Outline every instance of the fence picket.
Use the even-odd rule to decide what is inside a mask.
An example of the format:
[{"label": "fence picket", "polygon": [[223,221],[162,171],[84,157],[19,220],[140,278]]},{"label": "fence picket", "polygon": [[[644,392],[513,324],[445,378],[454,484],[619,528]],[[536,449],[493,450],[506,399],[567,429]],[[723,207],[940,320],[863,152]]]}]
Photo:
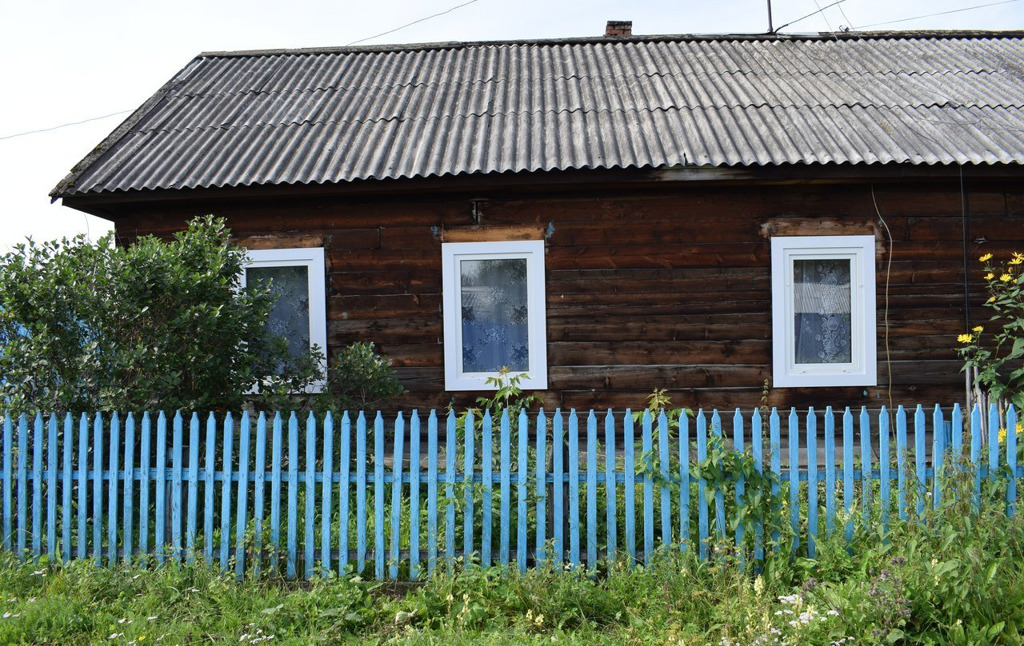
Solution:
[{"label": "fence picket", "polygon": [[1007,507],[1006,514],[1012,518],[1015,514],[1017,491],[1017,412],[1011,403],[1006,413],[1006,457],[1009,474],[1006,493]]},{"label": "fence picket", "polygon": [[[239,428],[239,448],[238,499],[236,507],[235,570],[236,576],[240,581],[244,574],[244,569],[248,503],[250,444],[251,434],[249,412],[242,412]],[[159,511],[158,511],[157,521],[159,524]]]},{"label": "fence picket", "polygon": [[[826,529],[826,535],[831,536],[835,530],[836,502],[836,457],[835,434],[835,419],[832,407],[828,406],[825,413],[824,422],[825,466]],[[846,418],[851,415],[849,407],[844,410],[843,418],[844,426]],[[843,462],[847,460],[847,451],[844,439]],[[852,441],[849,453],[851,463],[853,460]]]},{"label": "fence picket", "polygon": [[427,568],[428,576],[435,572],[438,552],[437,538],[438,534],[437,505],[438,462],[437,421],[436,412],[431,411],[428,421],[428,481],[427,504],[427,516],[428,520],[427,535],[428,550],[427,559]]},{"label": "fence picket", "polygon": [[508,411],[504,410],[500,419],[500,446],[499,451],[500,455],[499,476],[500,483],[499,520],[499,564],[504,567],[509,563],[510,543],[510,502],[511,498],[510,469],[510,453],[511,449],[510,428],[510,422]]},{"label": "fence picket", "polygon": [[[28,454],[28,425],[27,418],[23,413],[18,420],[17,486],[17,532],[16,541],[18,558],[23,559],[27,545],[28,519],[27,520],[28,506],[27,494],[28,490],[27,466]],[[93,516],[98,517],[99,513]]]},{"label": "fence picket", "polygon": [[789,485],[789,501],[791,529],[793,536],[792,550],[794,554],[800,545],[799,524],[799,423],[796,408],[791,408],[789,418],[789,461],[788,465]]},{"label": "fence picket", "polygon": [[[214,505],[215,493],[214,484],[215,462],[215,450],[217,421],[212,412],[208,417],[205,447],[206,453],[204,476],[204,554],[207,564],[213,564],[214,546]],[[220,539],[223,543],[226,539],[226,535],[222,534]]]},{"label": "fence picket", "polygon": [[[849,518],[845,526],[845,535],[847,540],[851,540],[853,536],[854,526],[852,515],[854,496],[855,467],[853,457],[853,420],[851,411],[847,406],[843,418],[843,495],[844,509]],[[862,477],[862,486],[866,485],[867,477]]]},{"label": "fence picket", "polygon": [[[33,443],[32,492],[32,524],[31,547],[33,555],[39,555],[41,551],[41,541],[43,529],[43,449],[45,424],[41,413],[37,413],[34,420]],[[116,473],[116,465],[112,470]],[[116,483],[116,478],[111,480]]]},{"label": "fence picket", "polygon": [[[151,417],[149,412],[144,412],[141,422],[140,435],[140,452],[139,469],[141,478],[139,485],[139,530],[138,539],[139,551],[141,555],[149,555],[149,536],[150,482],[153,476],[151,468]],[[70,458],[71,428],[69,424],[66,428],[65,437],[66,467],[70,472]],[[70,506],[70,474],[66,474],[65,483],[67,487],[65,494],[65,502]],[[69,535],[66,542],[70,542]],[[70,528],[65,528],[66,533]]]},{"label": "fence picket", "polygon": [[493,421],[489,409],[484,415],[481,426],[482,433],[481,444],[481,467],[482,479],[481,510],[482,514],[481,535],[481,547],[480,554],[481,566],[485,568],[490,567],[492,558],[492,535],[493,512],[492,508],[493,496],[493,472],[492,465]]},{"label": "fence picket", "polygon": [[194,557],[194,548],[197,529],[198,478],[199,472],[199,442],[200,420],[197,413],[193,413],[190,419],[189,440],[189,457],[187,495],[188,504],[187,508],[186,553],[187,562],[191,563]]},{"label": "fence picket", "polygon": [[[123,551],[123,559],[128,562],[132,561],[133,553],[133,535],[134,512],[133,508],[135,479],[134,474],[134,466],[135,420],[133,414],[129,413],[126,418],[125,425],[124,470],[123,503],[123,527],[122,531]],[[51,443],[56,445],[56,436],[54,432]],[[52,445],[51,450],[55,458],[56,447]],[[206,535],[212,537],[213,533],[211,528]],[[53,490],[55,494],[56,483],[54,479]],[[54,473],[56,465],[53,465]]]},{"label": "fence picket", "polygon": [[13,474],[13,421],[11,415],[5,415],[3,425],[3,505],[3,535],[2,540],[3,548],[6,552],[11,549],[13,518],[13,484],[12,480]]},{"label": "fence picket", "polygon": [[[101,414],[97,413],[94,419],[93,434],[93,539],[93,557],[97,565],[102,565],[102,539],[103,517],[103,422]],[[25,549],[22,544],[21,549]]]},{"label": "fence picket", "polygon": [[569,426],[569,445],[568,452],[569,486],[568,494],[569,510],[569,563],[574,568],[580,566],[580,538],[579,507],[579,434],[578,419],[574,409],[570,411],[568,422]]},{"label": "fence picket", "polygon": [[989,405],[988,436],[989,457],[988,474],[989,479],[994,482],[997,477],[999,465],[999,443],[998,439],[1001,422],[998,409],[995,403]]},{"label": "fence picket", "polygon": [[[166,530],[166,474],[167,422],[165,413],[161,411],[158,417],[157,426],[155,504],[155,546],[158,564],[163,564],[167,545]],[[85,549],[85,517],[83,511],[85,507],[85,479],[84,472],[85,457],[88,451],[85,418],[83,413],[80,452],[80,461],[79,508],[80,512],[79,523],[79,558],[83,558]],[[239,564],[243,563],[240,557]]]},{"label": "fence picket", "polygon": [[661,481],[660,487],[661,523],[661,540],[663,544],[668,545],[672,542],[670,488],[670,477],[669,434],[667,417],[664,410],[661,410],[658,418],[659,440],[659,457]]},{"label": "fence picket", "polygon": [[446,543],[445,551],[447,564],[450,569],[454,563],[455,555],[455,500],[456,460],[456,417],[454,411],[450,411],[447,418],[446,427],[446,527],[445,535]]},{"label": "fence picket", "polygon": [[266,448],[267,437],[266,418],[265,413],[261,412],[257,418],[256,433],[255,468],[255,483],[253,499],[254,533],[254,571],[258,576],[262,568],[263,555],[263,523],[265,511]]},{"label": "fence picket", "polygon": [[472,411],[467,411],[464,426],[463,493],[464,505],[463,540],[463,553],[466,563],[469,563],[475,551],[474,542],[474,517],[475,513],[473,492],[474,484],[475,458],[475,421]]},{"label": "fence picket", "polygon": [[[752,455],[757,473],[763,475],[763,422],[760,411],[754,408],[751,421],[751,435]],[[763,522],[759,517],[755,522],[754,555],[755,560],[760,561],[764,559],[763,532]],[[764,495],[762,480],[758,485],[757,493],[759,497]]]},{"label": "fence picket", "polygon": [[880,497],[881,519],[883,530],[888,531],[888,518],[891,507],[891,501],[890,438],[890,417],[884,405],[879,415],[879,453],[880,475]]},{"label": "fence picket", "polygon": [[342,414],[341,426],[340,449],[339,457],[340,463],[339,503],[338,570],[340,574],[346,574],[349,568],[351,550],[350,533],[350,481],[351,471],[350,466],[351,444],[351,420],[348,410]]},{"label": "fence picket", "polygon": [[546,419],[542,407],[537,415],[536,452],[536,562],[541,564],[547,557],[544,549],[546,541],[547,496],[546,451]]},{"label": "fence picket", "polygon": [[271,456],[271,479],[270,492],[271,496],[270,529],[270,552],[269,557],[271,570],[277,573],[281,555],[281,523],[283,452],[283,427],[284,421],[281,414],[277,411],[272,422]]},{"label": "fence picket", "polygon": [[[65,563],[71,559],[72,527],[72,452],[74,444],[74,421],[71,414],[67,413],[64,420],[64,438],[62,450],[63,454],[62,485],[61,489],[62,497],[62,525],[61,558]],[[6,530],[4,536],[4,547],[7,548]],[[6,467],[5,469],[5,487],[8,483]],[[139,506],[143,509],[148,509],[148,499],[145,507]],[[5,445],[9,446],[9,439]],[[148,553],[144,549],[143,554]]]},{"label": "fence picket", "polygon": [[945,447],[945,426],[944,417],[940,407],[936,405],[933,415],[933,449],[932,453],[933,475],[933,508],[937,510],[941,502],[942,494],[941,489],[943,470]]},{"label": "fence picket", "polygon": [[230,544],[230,522],[232,511],[231,489],[233,464],[234,426],[232,413],[228,412],[224,417],[223,446],[223,460],[222,465],[223,479],[221,487],[221,524],[220,565],[225,572],[229,566]]},{"label": "fence picket", "polygon": [[[553,480],[551,487],[554,494],[552,529],[554,537],[552,558],[560,562],[565,558],[565,521],[563,514],[565,507],[565,472],[562,465],[562,457],[565,446],[565,430],[562,424],[562,412],[556,408],[554,417],[552,421],[551,458],[551,468]],[[506,443],[506,438],[503,418],[502,435],[502,444]],[[505,499],[505,494],[503,489],[502,496],[503,506]],[[501,517],[505,518],[504,506]],[[506,460],[502,458],[503,465]]]},{"label": "fence picket", "polygon": [[616,445],[615,438],[616,434],[615,419],[610,408],[606,411],[605,422],[605,481],[606,503],[606,549],[609,562],[614,562],[617,558],[617,535],[616,516],[617,512],[616,453]]},{"label": "fence picket", "polygon": [[596,570],[597,564],[597,419],[592,409],[587,417],[587,454],[586,458],[587,470],[586,486],[587,490],[587,570]]},{"label": "fence picket", "polygon": [[348,570],[350,562],[351,546],[349,530],[350,526],[350,492],[351,484],[350,480],[351,472],[350,466],[351,444],[351,420],[348,410],[342,415],[340,445],[339,522],[339,534],[338,541],[339,557],[338,570],[340,574],[345,574]]},{"label": "fence picket", "polygon": [[366,471],[367,459],[366,447],[367,435],[366,419],[364,414],[361,410],[357,418],[356,441],[356,480],[355,484],[356,502],[357,545],[356,550],[356,572],[363,573],[365,566],[367,547],[367,529],[366,525],[367,513],[366,493],[367,487],[367,475]]},{"label": "fence picket", "polygon": [[642,458],[645,462],[642,479],[643,483],[643,563],[649,564],[653,555],[654,535],[653,484],[651,469],[653,465],[653,457],[652,418],[649,410],[645,410],[642,417]]},{"label": "fence picket", "polygon": [[384,578],[385,558],[384,529],[384,495],[385,467],[384,461],[385,447],[383,418],[379,410],[374,421],[374,577],[379,580]]},{"label": "fence picket", "polygon": [[[742,414],[739,408],[735,408],[733,423],[733,450],[740,454],[744,453],[744,426]],[[738,474],[734,493],[737,513],[739,516],[742,505],[745,489],[745,482],[743,474]],[[744,535],[744,527],[742,522],[737,522],[735,533],[735,543],[738,548],[742,546]],[[736,521],[740,521],[739,517]]]},{"label": "fence picket", "polygon": [[907,424],[906,411],[901,404],[898,408],[896,417],[897,427],[897,461],[898,509],[899,517],[902,521],[907,519],[907,492],[906,487],[907,449]]},{"label": "fence picket", "polygon": [[[47,515],[46,524],[47,530],[46,553],[52,558],[57,556],[57,545],[56,535],[57,527],[56,514],[58,489],[57,484],[58,465],[57,460],[57,437],[58,423],[56,414],[51,414],[48,427],[49,433],[47,443],[47,487],[46,491],[47,505]],[[131,501],[126,501],[129,510]]]},{"label": "fence picket", "polygon": [[[410,494],[409,537],[410,563],[410,579],[415,580],[419,579],[420,543],[420,422],[418,411],[413,409],[410,420]],[[323,528],[325,532],[329,531],[329,526],[326,522]]]},{"label": "fence picket", "polygon": [[818,527],[818,491],[817,468],[817,417],[812,406],[808,411],[806,418],[807,489],[808,511],[808,538],[807,546],[809,558],[814,558],[816,554],[816,546]]},{"label": "fence picket", "polygon": [[[925,465],[926,455],[926,417],[922,405],[918,404],[915,410],[914,420],[915,438],[915,449],[916,493],[916,511],[918,518],[923,514],[925,507],[925,495],[927,490]],[[932,430],[938,432],[938,428]]]},{"label": "fence picket", "polygon": [[[333,465],[334,448],[333,444],[334,434],[334,421],[331,412],[326,412],[323,424],[323,441],[322,446],[323,476],[321,487],[321,552],[320,559],[322,576],[326,577],[333,569],[333,562],[331,548],[332,528],[332,498],[335,475]],[[339,515],[339,524],[347,523],[347,519]],[[413,517],[417,516],[414,511]]]},{"label": "fence picket", "polygon": [[517,519],[517,558],[518,566],[521,572],[526,572],[528,554],[527,531],[527,492],[528,470],[527,454],[529,427],[527,415],[525,410],[521,410],[518,422],[518,439],[519,455],[517,475],[518,502]]},{"label": "fence picket", "polygon": [[[773,407],[769,416],[770,450],[770,468],[773,476],[771,487],[771,493],[774,500],[780,501],[781,481],[781,421],[777,409]],[[779,539],[779,533],[777,529],[773,529],[772,534],[772,542],[777,544]],[[775,513],[781,512],[781,502],[777,502]]]},{"label": "fence picket", "polygon": [[[699,558],[703,560],[707,559],[709,546],[709,512],[706,494],[707,482],[702,473],[698,481],[698,492],[697,496],[698,512],[699,547]],[[696,417],[697,431],[697,459],[698,465],[702,465],[707,458],[707,423],[704,411],[700,409]],[[627,464],[631,463],[627,459]]]},{"label": "fence picket", "polygon": [[[298,495],[299,430],[299,423],[294,410],[290,415],[288,421],[288,462],[287,485],[287,524],[285,565],[287,578],[294,578],[297,573]],[[275,559],[274,567],[278,566]]]},{"label": "fence picket", "polygon": [[971,415],[971,427],[970,431],[971,437],[970,457],[974,472],[974,503],[975,507],[980,506],[981,482],[982,476],[981,453],[982,417],[980,406],[976,403],[973,408]]},{"label": "fence picket", "polygon": [[[726,535],[726,530],[724,500],[724,496],[720,483],[716,483],[715,492],[716,531],[719,540],[724,542]],[[721,420],[717,410],[713,410],[712,415],[712,425],[711,432],[718,442],[720,447],[724,448],[724,443],[722,442],[723,430]],[[721,461],[718,462],[719,466],[721,466]]]},{"label": "fence picket", "polygon": [[[316,500],[316,484],[315,480],[317,420],[311,411],[307,418],[306,427],[305,480],[305,524],[303,537],[304,557],[304,575],[306,579],[310,579],[314,571],[314,553],[315,549],[314,522],[314,516]],[[324,481],[328,482],[329,478],[325,477]]]},{"label": "fence picket", "polygon": [[397,579],[399,571],[401,532],[401,502],[402,470],[404,455],[404,420],[402,413],[398,413],[395,425],[392,468],[393,475],[391,505],[391,561],[389,573],[391,579]]},{"label": "fence picket", "polygon": [[871,447],[871,428],[869,415],[865,406],[862,406],[860,413],[860,438],[862,473],[862,514],[865,524],[869,520],[871,511],[870,505],[873,482],[873,459]]}]

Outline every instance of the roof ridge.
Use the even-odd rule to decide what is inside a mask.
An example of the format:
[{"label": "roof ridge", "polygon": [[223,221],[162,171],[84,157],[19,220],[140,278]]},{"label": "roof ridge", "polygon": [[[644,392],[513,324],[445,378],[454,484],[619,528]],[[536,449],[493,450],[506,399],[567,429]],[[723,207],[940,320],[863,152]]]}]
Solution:
[{"label": "roof ridge", "polygon": [[540,46],[618,44],[635,44],[661,42],[794,41],[903,40],[924,39],[937,40],[978,39],[1015,39],[1024,38],[1024,30],[889,30],[881,31],[822,32],[795,34],[681,34],[637,35],[625,37],[592,36],[559,38],[468,41],[444,41],[420,43],[398,44],[332,46],[299,48],[279,48],[226,51],[207,51],[199,53],[196,58],[256,57],[263,56],[362,53],[382,53],[472,48],[495,46],[533,45]]}]

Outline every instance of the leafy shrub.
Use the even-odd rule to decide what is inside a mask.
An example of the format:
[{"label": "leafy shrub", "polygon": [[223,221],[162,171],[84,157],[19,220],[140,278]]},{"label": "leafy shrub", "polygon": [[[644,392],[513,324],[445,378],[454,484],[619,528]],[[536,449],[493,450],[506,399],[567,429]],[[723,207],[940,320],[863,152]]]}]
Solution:
[{"label": "leafy shrub", "polygon": [[390,359],[376,351],[373,342],[357,342],[335,354],[328,368],[328,390],[314,406],[322,412],[328,410],[335,414],[348,410],[374,410],[382,407],[406,391],[395,377]]},{"label": "leafy shrub", "polygon": [[129,246],[117,246],[111,234],[94,245],[79,237],[69,241],[21,244],[0,260],[0,402],[11,409],[54,411],[120,411],[150,408],[202,410],[239,408],[257,384],[263,394],[301,390],[319,376],[318,350],[296,358],[289,354],[286,339],[272,334],[265,324],[274,302],[269,287],[240,288],[240,275],[246,259],[245,250],[229,245],[229,232],[223,221],[208,217],[192,221],[169,242],[147,235]]}]

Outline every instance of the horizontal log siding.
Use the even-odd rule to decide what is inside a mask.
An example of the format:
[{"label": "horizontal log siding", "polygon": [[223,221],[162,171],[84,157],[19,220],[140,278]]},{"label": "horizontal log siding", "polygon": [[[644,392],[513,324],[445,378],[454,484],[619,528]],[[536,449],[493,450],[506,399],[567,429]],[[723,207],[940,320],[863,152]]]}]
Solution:
[{"label": "horizontal log siding", "polygon": [[[869,183],[749,186],[679,185],[639,189],[588,189],[587,195],[564,192],[513,198],[494,196],[481,204],[481,224],[473,223],[469,199],[488,195],[484,190],[467,196],[328,197],[276,202],[141,206],[118,224],[118,233],[127,238],[146,233],[167,234],[191,215],[210,212],[226,217],[235,235],[267,245],[318,236],[326,247],[329,267],[328,332],[332,351],[355,341],[373,341],[390,356],[409,393],[396,406],[429,408],[448,405],[452,394],[443,392],[440,246],[445,232],[475,232],[497,237],[514,228],[551,226],[546,259],[549,386],[544,398],[547,407],[641,407],[652,388],[668,387],[674,404],[694,407],[753,406],[761,403],[763,381],[771,376],[771,319],[770,240],[771,235],[877,234],[879,386],[866,388],[772,389],[768,402],[776,406],[842,404],[876,407],[888,402],[890,383],[884,340],[885,286],[889,244],[879,226]],[[954,401],[962,397],[963,384],[954,348],[956,334],[965,330],[962,287],[961,200],[958,182],[918,180],[875,185],[875,199],[894,239],[889,289],[889,348],[893,400]],[[974,323],[987,318],[977,256],[989,251],[1003,256],[1024,248],[1024,193],[1013,179],[968,182],[972,240],[970,254]],[[455,401],[466,405],[477,395],[460,393]]]}]

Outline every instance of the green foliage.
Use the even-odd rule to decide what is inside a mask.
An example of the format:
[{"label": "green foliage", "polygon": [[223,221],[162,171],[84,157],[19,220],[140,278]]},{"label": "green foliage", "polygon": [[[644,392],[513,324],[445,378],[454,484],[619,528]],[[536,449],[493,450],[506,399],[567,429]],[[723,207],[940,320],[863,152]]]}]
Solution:
[{"label": "green foliage", "polygon": [[540,400],[536,394],[524,395],[520,385],[522,380],[526,377],[526,373],[512,374],[508,368],[503,367],[496,377],[487,378],[484,383],[497,389],[491,397],[478,397],[476,401],[478,408],[474,410],[474,414],[482,416],[486,411],[490,411],[493,418],[499,418],[503,412],[507,410],[511,420],[516,420],[522,411],[528,411]]},{"label": "green foliage", "polygon": [[11,409],[54,411],[124,411],[155,407],[193,410],[238,409],[257,385],[264,395],[302,390],[320,375],[317,354],[291,358],[284,338],[271,334],[265,325],[274,300],[268,288],[241,289],[239,281],[246,251],[231,246],[223,221],[208,217],[194,220],[169,242],[147,235],[129,246],[117,246],[109,235],[93,246],[82,237],[54,242],[21,244],[0,260],[0,399]]},{"label": "green foliage", "polygon": [[989,340],[985,337],[984,326],[977,326],[969,332],[959,335],[958,341],[962,344],[958,351],[965,362],[965,369],[977,368],[977,379],[995,399],[1008,399],[1018,408],[1024,407],[1024,270],[1024,253],[1015,253],[1007,263],[993,263],[993,255],[989,253],[980,258],[986,272],[984,277],[989,295],[986,305],[991,311]]},{"label": "green foliage", "polygon": [[318,413],[329,410],[336,414],[342,411],[369,410],[377,410],[406,391],[395,377],[390,359],[376,352],[374,344],[370,342],[357,342],[334,355],[328,369],[328,390],[314,406]]},{"label": "green foliage", "polygon": [[[648,401],[646,409],[654,420],[663,411],[665,412],[669,426],[671,431],[678,431],[679,427],[679,422],[682,415],[693,417],[693,411],[688,408],[674,408],[665,388],[657,389],[656,387],[648,397]],[[635,423],[639,423],[644,415],[642,410],[633,413],[633,418]]]}]

